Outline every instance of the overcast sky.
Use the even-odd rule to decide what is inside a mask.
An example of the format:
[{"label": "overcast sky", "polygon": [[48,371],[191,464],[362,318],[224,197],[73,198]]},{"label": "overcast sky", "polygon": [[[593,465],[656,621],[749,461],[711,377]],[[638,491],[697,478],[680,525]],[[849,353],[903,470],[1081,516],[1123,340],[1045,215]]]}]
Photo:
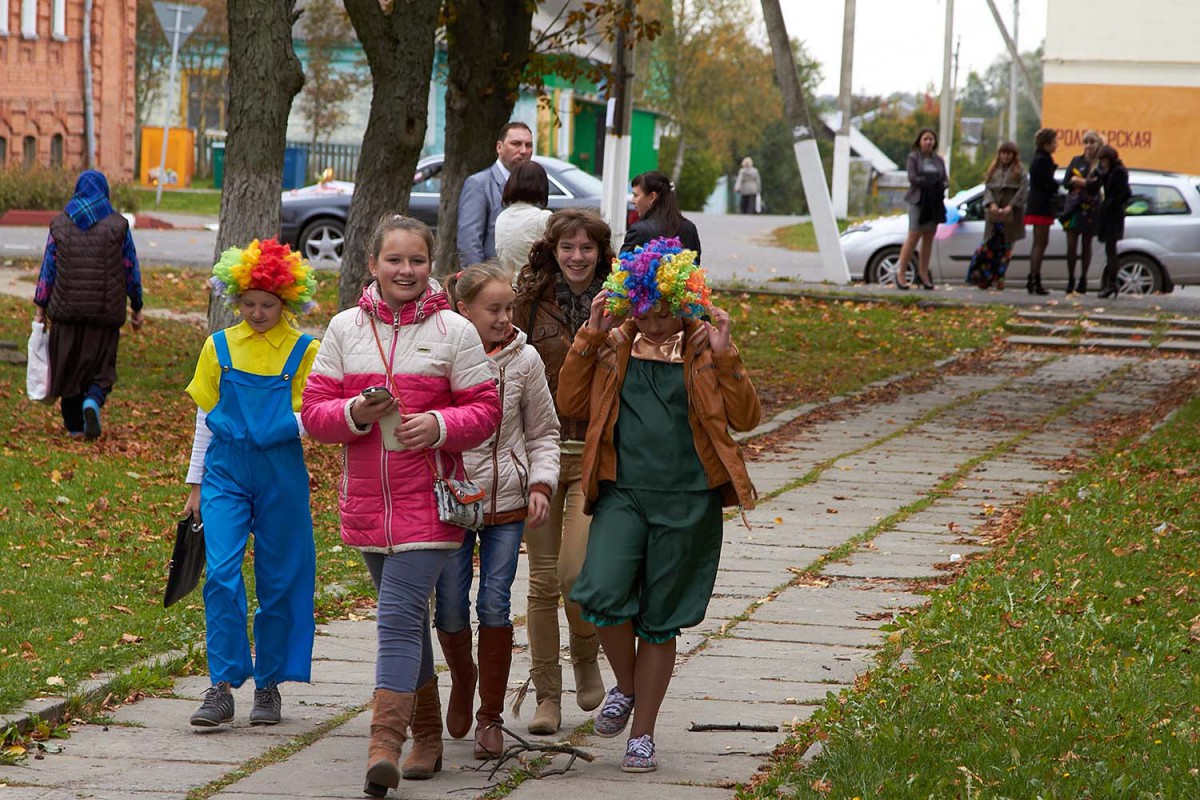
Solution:
[{"label": "overcast sky", "polygon": [[[856,0],[856,25],[852,89],[857,93],[886,95],[896,91],[912,92],[925,89],[931,82],[937,92],[941,89],[945,10],[945,0]],[[817,94],[837,94],[839,90],[844,0],[780,0],[790,37],[802,39],[808,50],[822,65],[823,79]],[[961,39],[958,86],[964,85],[969,70],[982,71],[1004,52],[1004,43],[985,0],[955,0],[955,40]],[[1047,0],[1020,0],[1019,46],[1022,51],[1033,50],[1045,37]],[[994,0],[1005,23],[1011,30],[1012,0]]]}]

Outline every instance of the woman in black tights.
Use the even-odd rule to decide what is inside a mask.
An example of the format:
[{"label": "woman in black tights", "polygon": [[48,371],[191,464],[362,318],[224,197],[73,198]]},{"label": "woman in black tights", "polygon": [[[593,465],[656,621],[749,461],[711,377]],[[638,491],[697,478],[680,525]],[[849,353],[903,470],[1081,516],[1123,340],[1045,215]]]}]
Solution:
[{"label": "woman in black tights", "polygon": [[1099,212],[1097,236],[1105,245],[1106,262],[1102,279],[1102,288],[1097,297],[1106,298],[1117,294],[1119,290],[1117,273],[1118,269],[1117,244],[1124,235],[1125,208],[1131,197],[1128,171],[1122,162],[1116,149],[1107,144],[1097,152],[1103,189],[1103,199]]},{"label": "woman in black tights", "polygon": [[1042,128],[1035,134],[1035,153],[1030,164],[1030,179],[1025,222],[1033,227],[1033,234],[1030,258],[1030,270],[1026,285],[1029,294],[1047,295],[1041,280],[1041,268],[1048,242],[1050,228],[1054,222],[1054,205],[1059,183],[1054,177],[1056,168],[1052,155],[1057,148],[1057,134],[1054,129]]}]

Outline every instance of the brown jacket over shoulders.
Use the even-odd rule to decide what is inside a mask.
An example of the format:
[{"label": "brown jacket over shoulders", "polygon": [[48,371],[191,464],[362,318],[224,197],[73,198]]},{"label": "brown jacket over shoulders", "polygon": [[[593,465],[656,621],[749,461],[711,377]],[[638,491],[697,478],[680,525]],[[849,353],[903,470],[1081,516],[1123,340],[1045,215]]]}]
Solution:
[{"label": "brown jacket over shoulders", "polygon": [[[520,303],[514,307],[514,324],[526,333],[528,342],[536,349],[545,366],[547,382],[552,396],[556,396],[560,370],[571,345],[572,336],[567,323],[559,309],[555,296],[554,282],[552,282],[535,302]],[[586,419],[572,419],[558,407],[561,440],[585,441],[587,428]]]},{"label": "brown jacket over shoulders", "polygon": [[[688,415],[697,452],[711,488],[721,488],[724,506],[740,505],[747,510],[754,507],[757,496],[740,451],[728,430],[747,431],[759,424],[761,410],[757,395],[736,348],[720,354],[712,351],[705,326],[694,320],[684,320],[685,330],[683,356],[689,408]],[[632,319],[606,334],[583,326],[578,332],[562,367],[556,395],[561,413],[590,420],[582,460],[582,473],[588,513],[598,496],[599,482],[616,480],[615,428],[620,404],[620,392],[629,361],[636,327]]]}]

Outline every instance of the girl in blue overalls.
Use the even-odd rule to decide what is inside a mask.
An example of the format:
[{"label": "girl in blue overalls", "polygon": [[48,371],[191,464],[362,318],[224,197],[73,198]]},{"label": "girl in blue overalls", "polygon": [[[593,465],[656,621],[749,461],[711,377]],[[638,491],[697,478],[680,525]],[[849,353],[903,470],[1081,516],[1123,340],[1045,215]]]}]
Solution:
[{"label": "girl in blue overalls", "polygon": [[[319,344],[292,325],[292,314],[311,310],[315,283],[308,263],[272,238],[226,251],[213,269],[212,287],[242,319],[238,324],[212,335],[204,344],[193,379],[186,390],[198,405],[195,438],[187,481],[191,488],[184,512],[204,521],[207,571],[204,589],[208,667],[212,683],[199,709],[191,717],[191,725],[209,727],[232,721],[235,712],[232,691],[253,674],[256,689],[249,721],[253,725],[273,725],[281,720],[280,682],[310,680],[314,625],[315,555],[308,480],[300,437],[303,433],[299,415],[303,389]],[[255,587],[258,606],[254,618],[254,659],[246,630],[247,599],[241,568],[250,531],[254,532]]]}]

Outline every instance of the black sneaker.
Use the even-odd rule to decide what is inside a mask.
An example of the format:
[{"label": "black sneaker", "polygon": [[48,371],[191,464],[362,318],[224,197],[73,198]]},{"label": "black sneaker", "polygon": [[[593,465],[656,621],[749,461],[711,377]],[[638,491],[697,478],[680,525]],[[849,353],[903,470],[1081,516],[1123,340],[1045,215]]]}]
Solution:
[{"label": "black sneaker", "polygon": [[281,721],[281,696],[276,684],[271,684],[266,687],[255,689],[253,707],[250,714],[250,725],[275,725]]},{"label": "black sneaker", "polygon": [[221,682],[212,686],[206,691],[202,704],[192,715],[190,719],[191,725],[201,727],[214,727],[224,723],[233,722],[235,710],[235,703],[229,682]]}]

